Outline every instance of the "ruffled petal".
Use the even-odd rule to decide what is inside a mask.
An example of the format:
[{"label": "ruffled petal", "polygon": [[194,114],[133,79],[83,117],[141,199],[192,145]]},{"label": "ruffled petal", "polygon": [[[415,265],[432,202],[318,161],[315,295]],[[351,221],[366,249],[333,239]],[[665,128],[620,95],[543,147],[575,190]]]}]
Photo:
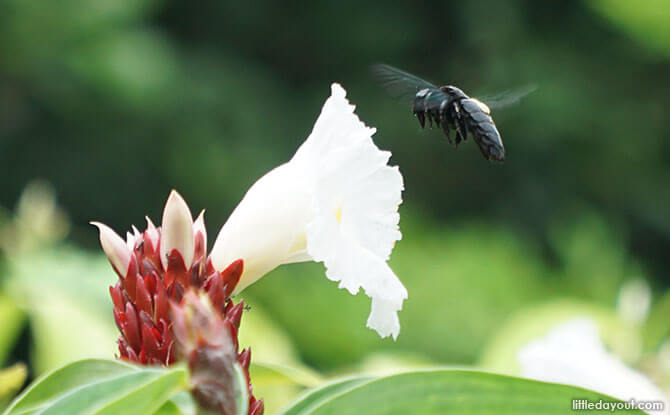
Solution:
[{"label": "ruffled petal", "polygon": [[355,295],[361,287],[372,300],[372,309],[367,326],[374,329],[383,337],[391,335],[396,338],[399,331],[398,313],[408,292],[386,263],[395,243],[401,236],[398,226],[399,218],[398,209],[403,188],[403,180],[398,168],[387,165],[391,153],[378,150],[372,139],[375,130],[364,125],[354,113],[354,106],[350,105],[341,86],[334,83],[332,96],[328,99],[311,135],[293,160],[314,165],[315,188],[313,202],[315,217],[306,227],[307,251],[315,261],[325,262],[327,278],[340,282],[340,286]]},{"label": "ruffled petal", "polygon": [[398,206],[401,202],[403,180],[398,168],[387,166],[391,153],[378,149],[372,140],[375,129],[366,126],[354,113],[355,107],[346,100],[346,92],[339,84],[332,84],[332,96],[326,101],[311,133],[290,161],[269,172],[251,187],[218,234],[210,256],[213,265],[218,270],[241,258],[246,266],[235,291],[239,292],[279,265],[311,259],[325,263],[327,277],[354,294],[362,288],[372,299],[372,310],[367,324],[381,335],[397,337],[400,328],[397,315],[408,292],[386,263],[396,241],[400,239]]}]

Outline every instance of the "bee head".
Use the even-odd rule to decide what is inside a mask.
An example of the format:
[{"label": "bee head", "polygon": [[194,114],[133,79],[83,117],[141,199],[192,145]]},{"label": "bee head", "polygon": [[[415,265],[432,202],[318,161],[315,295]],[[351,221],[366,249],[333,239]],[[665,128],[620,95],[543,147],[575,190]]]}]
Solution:
[{"label": "bee head", "polygon": [[467,98],[467,95],[460,89],[456,87],[451,85],[446,85],[448,86],[443,86],[439,88],[445,93],[455,98]]}]

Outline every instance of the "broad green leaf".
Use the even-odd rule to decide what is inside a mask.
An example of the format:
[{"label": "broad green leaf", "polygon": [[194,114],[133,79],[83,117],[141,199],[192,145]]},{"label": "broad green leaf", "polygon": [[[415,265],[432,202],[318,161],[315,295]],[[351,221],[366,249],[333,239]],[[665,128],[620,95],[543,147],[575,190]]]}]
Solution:
[{"label": "broad green leaf", "polygon": [[173,395],[187,386],[187,374],[185,369],[179,366],[171,368],[141,367],[111,360],[96,360],[92,359],[71,363],[44,376],[36,381],[5,411],[4,415],[52,414],[75,415],[81,414],[94,415],[111,415],[115,414],[144,415],[152,413],[159,408]]},{"label": "broad green leaf", "polygon": [[4,362],[8,354],[15,342],[19,334],[25,320],[25,315],[15,303],[13,300],[5,296],[0,296],[0,316],[2,316],[2,324],[0,324],[0,365]]},{"label": "broad green leaf", "polygon": [[[449,414],[468,415],[494,414],[499,415],[562,415],[570,413],[573,399],[585,399],[595,402],[601,399],[612,402],[620,401],[584,389],[563,385],[547,383],[483,372],[459,370],[439,370],[410,372],[376,379],[343,391],[337,391],[328,399],[324,399],[319,406],[311,406],[299,411],[290,412],[291,414],[334,415],[360,414],[373,415],[404,415],[408,414],[437,415]],[[637,410],[621,410],[616,413],[644,414]],[[588,411],[594,414],[612,413],[608,411]]]},{"label": "broad green leaf", "polygon": [[365,376],[356,376],[342,379],[325,384],[306,393],[295,401],[282,412],[282,415],[291,415],[306,414],[323,403],[331,398],[354,388],[375,378]]}]

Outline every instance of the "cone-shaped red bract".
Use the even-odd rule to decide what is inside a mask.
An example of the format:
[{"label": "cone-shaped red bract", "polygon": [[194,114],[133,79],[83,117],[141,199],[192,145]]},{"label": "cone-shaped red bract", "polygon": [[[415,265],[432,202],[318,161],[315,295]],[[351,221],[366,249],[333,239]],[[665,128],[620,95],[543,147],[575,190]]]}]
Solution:
[{"label": "cone-shaped red bract", "polygon": [[[187,354],[176,352],[173,332],[177,326],[183,331],[188,329],[173,322],[174,313],[170,313],[170,304],[180,305],[185,293],[191,290],[206,294],[214,312],[222,323],[206,327],[210,337],[217,335],[216,330],[223,330],[231,340],[231,346],[239,363],[245,372],[249,394],[249,415],[262,415],[263,403],[253,397],[248,372],[250,349],[238,352],[237,334],[244,308],[243,302],[234,305],[230,297],[243,271],[243,260],[235,261],[222,271],[216,271],[206,255],[205,235],[199,231],[195,233],[194,254],[190,268],[185,267],[182,253],[174,248],[167,256],[167,261],[160,261],[161,230],[149,222],[147,230],[142,233],[136,232],[129,247],[130,259],[125,275],[113,266],[119,277],[119,281],[109,289],[114,305],[113,314],[121,334],[118,340],[120,358],[128,361],[153,365],[169,365]],[[197,343],[206,350],[210,350],[216,342]],[[198,355],[197,347],[189,353]]]}]

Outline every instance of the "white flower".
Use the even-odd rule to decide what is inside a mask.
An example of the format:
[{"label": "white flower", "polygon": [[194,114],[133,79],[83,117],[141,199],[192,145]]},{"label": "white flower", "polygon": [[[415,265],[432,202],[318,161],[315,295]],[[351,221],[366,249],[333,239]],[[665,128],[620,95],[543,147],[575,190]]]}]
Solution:
[{"label": "white flower", "polygon": [[619,358],[608,352],[599,337],[595,322],[585,317],[564,323],[552,329],[546,337],[530,342],[519,351],[518,355],[522,376],[544,381],[574,385],[599,392],[626,401],[656,401],[661,400],[666,401],[664,414],[669,413],[666,398],[661,390],[641,373],[625,365]]},{"label": "white flower", "polygon": [[355,295],[361,287],[373,301],[367,325],[384,337],[391,335],[396,339],[400,328],[397,315],[408,292],[387,264],[393,246],[401,237],[398,227],[403,180],[398,168],[387,166],[391,153],[378,150],[372,139],[375,129],[366,127],[354,113],[354,107],[345,99],[346,91],[338,84],[332,84],[332,95],[326,102],[312,132],[290,161],[270,171],[251,187],[219,233],[210,256],[215,268],[219,269],[237,259],[244,259],[245,269],[236,290],[240,291],[276,267],[282,264],[312,260],[325,263],[327,277]]}]

